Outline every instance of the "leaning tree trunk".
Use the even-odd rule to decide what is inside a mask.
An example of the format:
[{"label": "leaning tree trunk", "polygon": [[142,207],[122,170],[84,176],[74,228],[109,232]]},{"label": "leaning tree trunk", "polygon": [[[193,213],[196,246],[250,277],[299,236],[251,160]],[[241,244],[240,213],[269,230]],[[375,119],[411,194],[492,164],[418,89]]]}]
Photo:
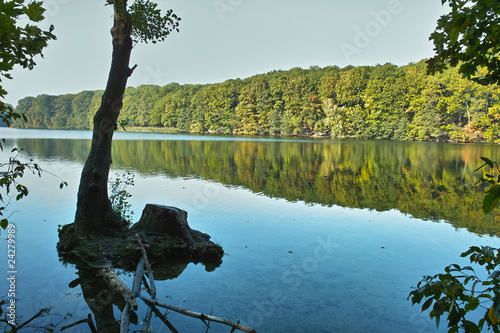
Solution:
[{"label": "leaning tree trunk", "polygon": [[111,155],[111,147],[113,134],[117,126],[117,119],[121,109],[123,97],[127,81],[133,70],[129,69],[129,63],[132,46],[130,18],[126,6],[126,0],[116,0],[112,2],[114,7],[114,23],[111,31],[113,47],[112,61],[106,88],[103,95],[100,107],[95,115],[92,142],[90,151],[81,175],[75,219],[75,231],[79,233],[91,233],[109,229],[121,228],[123,224],[120,215],[113,210],[108,195],[108,178],[110,166],[112,162]]}]

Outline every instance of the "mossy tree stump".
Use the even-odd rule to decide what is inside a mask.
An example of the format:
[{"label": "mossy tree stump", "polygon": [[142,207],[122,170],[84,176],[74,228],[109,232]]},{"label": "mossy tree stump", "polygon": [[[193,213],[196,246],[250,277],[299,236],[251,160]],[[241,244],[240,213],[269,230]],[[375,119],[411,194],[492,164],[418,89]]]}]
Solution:
[{"label": "mossy tree stump", "polygon": [[58,251],[63,260],[70,263],[86,263],[97,267],[106,263],[111,263],[113,267],[132,271],[142,254],[135,235],[138,234],[147,249],[148,256],[157,270],[166,265],[165,269],[169,270],[169,266],[185,267],[190,262],[203,264],[209,272],[221,264],[224,252],[221,246],[212,242],[209,235],[190,228],[187,219],[187,212],[179,208],[154,204],[147,204],[139,221],[129,229],[110,229],[98,234],[83,235],[75,230],[74,224],[65,225],[59,233]]}]

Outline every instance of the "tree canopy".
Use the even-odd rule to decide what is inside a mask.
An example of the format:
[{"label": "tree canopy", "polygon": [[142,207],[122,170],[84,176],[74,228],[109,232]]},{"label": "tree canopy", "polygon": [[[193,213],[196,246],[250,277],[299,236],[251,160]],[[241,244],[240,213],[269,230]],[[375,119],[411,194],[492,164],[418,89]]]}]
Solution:
[{"label": "tree canopy", "polygon": [[444,15],[438,20],[436,29],[429,38],[434,44],[435,56],[428,61],[428,67],[429,73],[441,72],[448,66],[458,66],[464,76],[484,85],[500,84],[500,3],[495,0],[441,0],[443,5],[447,2],[451,8],[450,12]]},{"label": "tree canopy", "polygon": [[[44,20],[44,15],[45,10],[42,6],[42,1],[29,1],[26,5],[24,0],[16,0],[6,1],[2,0],[0,3],[0,82],[1,84],[1,77],[8,79],[12,79],[11,71],[17,65],[30,70],[36,65],[35,58],[37,55],[43,56],[42,51],[48,45],[48,41],[55,39],[55,37],[52,33],[54,27],[51,25],[48,31],[44,31],[35,24]],[[14,113],[12,107],[4,102],[7,93],[0,83],[0,118],[5,124],[10,125],[12,119],[17,119],[21,117],[18,113]],[[29,22],[24,25],[20,23],[25,21],[26,18]]]},{"label": "tree canopy", "polygon": [[[169,127],[183,132],[254,135],[296,135],[300,136],[323,135],[339,138],[479,142],[498,142],[500,125],[500,91],[498,85],[483,86],[462,77],[457,68],[450,68],[433,76],[426,75],[426,63],[422,61],[404,66],[385,65],[339,68],[334,66],[322,68],[314,67],[307,69],[296,68],[286,71],[274,71],[247,78],[206,85],[181,85],[173,83],[164,86],[146,85],[126,88],[119,120],[134,127],[155,128]],[[84,91],[77,94],[54,96],[41,95],[20,100],[16,110],[28,116],[29,123],[16,122],[14,126],[36,128],[61,129],[90,129],[93,125],[92,119],[98,107],[103,91]]]}]

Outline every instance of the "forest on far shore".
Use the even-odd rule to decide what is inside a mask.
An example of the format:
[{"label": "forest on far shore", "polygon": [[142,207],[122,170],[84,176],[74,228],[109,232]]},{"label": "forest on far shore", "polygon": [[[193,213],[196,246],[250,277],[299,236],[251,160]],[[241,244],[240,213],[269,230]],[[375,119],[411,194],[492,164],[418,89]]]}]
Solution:
[{"label": "forest on far shore", "polygon": [[[221,83],[199,85],[170,83],[164,86],[146,85],[126,89],[119,123],[126,126],[174,128],[182,132],[248,135],[314,136],[328,136],[334,138],[435,141],[478,142],[500,143],[500,90],[498,85],[483,86],[463,78],[456,68],[447,69],[444,73],[431,76],[426,74],[426,62],[422,61],[402,66],[390,64],[340,68],[335,66],[325,67],[295,68],[256,75],[250,78],[229,80]],[[17,119],[12,126],[20,128],[61,129],[87,130],[92,128],[92,119],[99,106],[103,91],[97,90],[56,96],[42,95],[20,99],[15,111],[28,116],[28,123]]]}]

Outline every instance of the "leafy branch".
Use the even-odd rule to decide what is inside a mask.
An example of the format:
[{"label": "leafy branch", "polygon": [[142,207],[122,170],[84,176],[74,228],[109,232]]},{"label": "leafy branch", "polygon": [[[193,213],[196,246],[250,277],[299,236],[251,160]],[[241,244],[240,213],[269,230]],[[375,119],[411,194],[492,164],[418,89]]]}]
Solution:
[{"label": "leafy branch", "polygon": [[136,177],[129,172],[120,175],[116,173],[116,179],[108,179],[109,191],[110,192],[109,196],[113,209],[117,212],[130,224],[132,223],[132,217],[134,213],[131,209],[131,205],[127,200],[133,196],[127,191],[127,186],[134,186],[134,177]]},{"label": "leafy branch", "polygon": [[[471,266],[461,266],[453,264],[445,268],[445,273],[437,274],[433,276],[425,276],[417,285],[416,289],[410,293],[408,299],[411,299],[413,305],[423,301],[422,312],[431,309],[429,316],[436,321],[436,325],[439,327],[441,316],[447,314],[449,332],[458,332],[461,327],[466,332],[479,332],[486,325],[495,332],[500,332],[500,270],[495,269],[500,263],[500,249],[483,246],[473,246],[467,251],[461,254],[461,257],[469,257],[471,263],[484,266],[489,275],[486,280],[481,280]],[[465,316],[480,308],[486,311],[484,315],[477,323],[468,320]]]},{"label": "leafy branch", "polygon": [[164,41],[171,32],[175,31],[179,32],[179,22],[181,18],[174,14],[172,9],[168,10],[165,15],[161,15],[161,10],[157,8],[157,4],[149,1],[150,0],[135,0],[129,9],[132,25],[132,35],[135,41],[147,43],[150,41],[154,44],[160,41]]},{"label": "leafy branch", "polygon": [[483,174],[483,176],[478,182],[485,183],[491,185],[486,194],[483,201],[483,210],[486,214],[490,212],[496,207],[497,207],[500,201],[500,170],[497,162],[492,161],[485,157],[480,157],[485,163],[475,170],[476,171],[480,170],[487,166],[490,168],[490,172]]},{"label": "leafy branch", "polygon": [[[483,266],[488,275],[487,279],[481,280],[471,266],[462,267],[456,264],[449,265],[445,269],[445,273],[437,274],[433,276],[424,276],[407,298],[412,300],[412,305],[419,304],[423,301],[422,312],[432,308],[429,314],[430,318],[435,320],[438,327],[442,316],[447,314],[449,332],[457,332],[460,328],[468,332],[479,332],[486,325],[495,332],[500,332],[500,269],[496,269],[500,264],[500,249],[483,246],[472,246],[465,252],[460,257],[469,257],[471,263]],[[483,175],[476,184],[483,183],[490,187],[487,191],[483,201],[483,212],[488,213],[498,206],[500,199],[500,169],[497,163],[485,157],[481,157],[484,164],[477,168],[475,172],[489,166],[489,172],[483,172]],[[466,315],[481,308],[486,311],[484,315],[477,323],[467,320]]]},{"label": "leafy branch", "polygon": [[[62,190],[63,186],[68,186],[67,182],[63,181],[60,177],[44,170],[31,158],[27,161],[22,161],[20,155],[23,151],[23,149],[13,148],[11,151],[14,155],[10,157],[7,162],[0,163],[0,187],[5,190],[5,194],[0,193],[0,202],[4,203],[7,196],[9,199],[6,204],[0,207],[0,216],[3,216],[12,198],[10,195],[13,188],[16,193],[15,198],[16,201],[20,200],[28,195],[29,191],[27,187],[19,182],[19,179],[23,178],[27,171],[35,175],[41,177],[43,172],[44,172],[59,178],[60,182],[59,186]],[[6,229],[8,225],[8,218],[3,217],[0,221],[0,226],[2,229]],[[3,147],[0,143],[0,149],[3,150]]]}]

